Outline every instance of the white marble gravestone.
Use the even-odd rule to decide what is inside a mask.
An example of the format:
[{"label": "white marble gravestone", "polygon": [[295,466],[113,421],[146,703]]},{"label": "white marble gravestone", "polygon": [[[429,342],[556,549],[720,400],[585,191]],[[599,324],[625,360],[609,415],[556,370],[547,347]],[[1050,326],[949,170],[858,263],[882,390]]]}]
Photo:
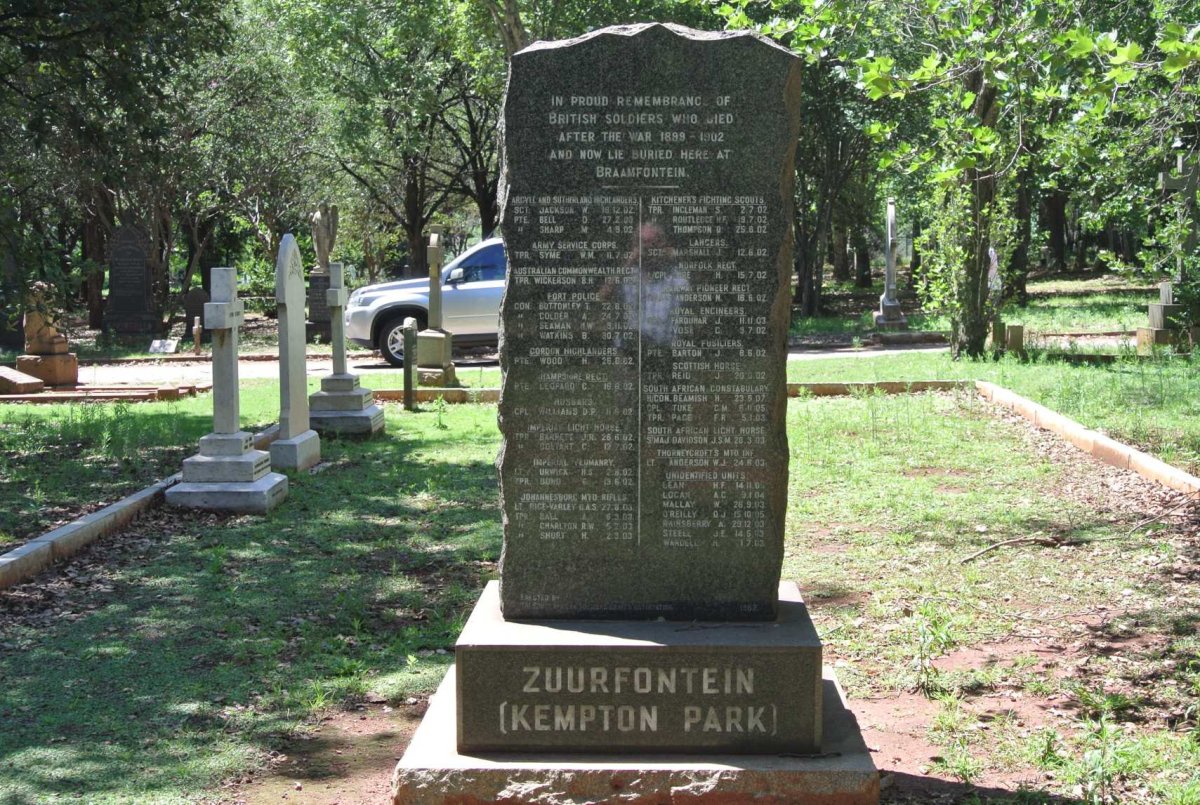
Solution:
[{"label": "white marble gravestone", "polygon": [[384,430],[384,411],[373,402],[373,393],[359,385],[357,376],[348,372],[343,311],[346,301],[343,264],[334,262],[328,266],[330,286],[326,293],[326,301],[330,314],[333,373],[321,379],[321,390],[309,396],[311,427],[321,434],[369,437]]},{"label": "white marble gravestone", "polygon": [[279,329],[280,401],[279,438],[271,444],[270,453],[271,464],[276,469],[302,470],[313,466],[320,461],[320,440],[317,432],[310,428],[306,373],[305,332],[305,293],[303,269],[300,253],[294,237],[287,233],[281,243],[276,265],[276,293]]},{"label": "white marble gravestone", "polygon": [[264,451],[252,449],[252,435],[241,430],[237,357],[238,329],[243,319],[243,305],[236,297],[236,273],[234,268],[213,268],[212,273],[212,301],[204,305],[205,326],[212,331],[213,349],[212,366],[213,432],[201,438],[199,453],[183,461],[182,483],[165,490],[167,504],[183,507],[265,514],[287,496],[288,484],[286,476],[270,471],[270,456]]},{"label": "white marble gravestone", "polygon": [[896,254],[898,246],[896,231],[896,216],[894,199],[889,197],[887,201],[886,235],[885,252],[886,263],[884,292],[880,298],[880,309],[875,313],[874,320],[877,327],[889,329],[907,329],[907,322],[898,300],[896,272]]}]

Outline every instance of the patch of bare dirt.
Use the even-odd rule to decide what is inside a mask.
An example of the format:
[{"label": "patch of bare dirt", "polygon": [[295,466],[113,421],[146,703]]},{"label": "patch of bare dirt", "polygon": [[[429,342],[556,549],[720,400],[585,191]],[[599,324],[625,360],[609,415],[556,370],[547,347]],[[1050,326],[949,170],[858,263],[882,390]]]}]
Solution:
[{"label": "patch of bare dirt", "polygon": [[381,704],[365,704],[353,711],[332,713],[304,735],[290,741],[273,756],[269,770],[228,782],[220,801],[238,805],[259,805],[267,803],[291,803],[309,805],[341,805],[376,804],[390,801],[391,774],[421,719],[428,703],[423,702],[395,709]]}]

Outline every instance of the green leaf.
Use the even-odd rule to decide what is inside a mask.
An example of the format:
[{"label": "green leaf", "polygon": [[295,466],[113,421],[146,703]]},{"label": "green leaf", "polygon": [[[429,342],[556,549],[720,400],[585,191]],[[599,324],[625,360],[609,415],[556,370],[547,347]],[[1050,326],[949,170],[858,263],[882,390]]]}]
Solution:
[{"label": "green leaf", "polygon": [[1115,67],[1106,72],[1106,78],[1113,83],[1120,85],[1127,84],[1133,81],[1136,76],[1136,71],[1128,67]]},{"label": "green leaf", "polygon": [[1143,52],[1141,47],[1135,42],[1131,42],[1123,46],[1118,47],[1114,55],[1109,58],[1112,65],[1121,65],[1136,61]]},{"label": "green leaf", "polygon": [[966,91],[960,101],[960,108],[965,111],[970,109],[975,101],[976,97],[976,93],[970,91]]}]

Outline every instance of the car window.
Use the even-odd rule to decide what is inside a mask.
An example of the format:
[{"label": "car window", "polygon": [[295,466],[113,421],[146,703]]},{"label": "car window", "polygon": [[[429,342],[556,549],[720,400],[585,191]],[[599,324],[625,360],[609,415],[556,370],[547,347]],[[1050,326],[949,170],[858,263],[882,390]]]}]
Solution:
[{"label": "car window", "polygon": [[464,270],[464,283],[503,280],[505,276],[506,263],[503,246],[498,244],[468,256],[459,266]]}]

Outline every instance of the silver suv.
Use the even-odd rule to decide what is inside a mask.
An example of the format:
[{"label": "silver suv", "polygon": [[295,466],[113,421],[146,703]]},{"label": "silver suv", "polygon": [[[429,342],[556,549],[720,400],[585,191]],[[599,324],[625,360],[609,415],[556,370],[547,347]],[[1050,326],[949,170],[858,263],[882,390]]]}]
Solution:
[{"label": "silver suv", "polygon": [[[505,285],[506,259],[502,240],[494,237],[468,250],[445,266],[442,271],[443,327],[453,333],[455,346],[495,345],[498,339],[499,309]],[[422,329],[427,324],[429,279],[423,278],[377,284],[357,289],[350,296],[344,313],[347,339],[360,346],[378,349],[390,364],[402,367],[404,363],[402,325],[405,318],[414,317]]]}]

